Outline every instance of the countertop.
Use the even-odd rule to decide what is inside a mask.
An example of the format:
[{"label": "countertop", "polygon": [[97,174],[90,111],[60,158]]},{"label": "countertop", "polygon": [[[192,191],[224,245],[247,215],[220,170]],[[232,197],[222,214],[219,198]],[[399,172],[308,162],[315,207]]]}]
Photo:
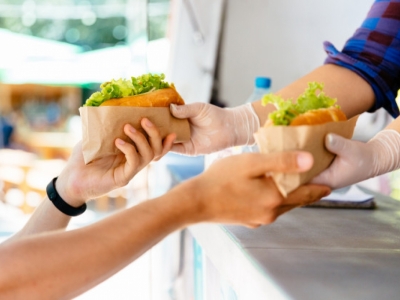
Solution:
[{"label": "countertop", "polygon": [[250,229],[239,226],[224,226],[209,224],[201,224],[190,227],[190,232],[202,247],[206,255],[220,272],[230,283],[240,299],[336,299],[400,299],[400,202],[389,197],[370,192],[375,195],[376,209],[298,208],[282,216],[273,224],[255,229]]}]

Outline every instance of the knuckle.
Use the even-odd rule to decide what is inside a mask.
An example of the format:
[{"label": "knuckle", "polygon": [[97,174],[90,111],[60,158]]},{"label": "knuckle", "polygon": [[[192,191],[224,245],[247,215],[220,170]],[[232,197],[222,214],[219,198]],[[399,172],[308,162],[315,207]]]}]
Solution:
[{"label": "knuckle", "polygon": [[313,192],[313,190],[309,188],[305,188],[304,190],[303,188],[303,192],[300,199],[302,204],[303,205],[307,204],[316,200],[318,195],[317,194]]},{"label": "knuckle", "polygon": [[295,166],[296,166],[295,156],[294,153],[287,152],[285,153],[277,153],[275,157],[274,156],[274,160],[277,170],[282,171],[284,171]]},{"label": "knuckle", "polygon": [[130,179],[128,178],[124,178],[121,183],[120,187],[126,186],[130,181]]},{"label": "knuckle", "polygon": [[127,153],[125,154],[130,156],[135,154],[136,152],[136,148],[134,144],[130,143],[127,143],[123,146],[125,146],[125,150],[123,150]]},{"label": "knuckle", "polygon": [[271,197],[266,205],[265,209],[268,210],[274,209],[278,208],[284,204],[284,201],[282,197],[277,196],[275,197]]},{"label": "knuckle", "polygon": [[315,198],[315,196],[311,189],[306,189],[304,190],[303,199],[306,200],[310,200],[314,198]]},{"label": "knuckle", "polygon": [[251,224],[247,226],[250,228],[253,229],[259,228],[261,225],[262,224]]},{"label": "knuckle", "polygon": [[150,149],[145,153],[144,158],[149,161],[153,160],[155,158],[155,154],[154,150]]},{"label": "knuckle", "polygon": [[262,219],[262,224],[266,225],[269,224],[273,223],[276,220],[277,216],[273,213],[269,212],[269,214],[265,215]]}]

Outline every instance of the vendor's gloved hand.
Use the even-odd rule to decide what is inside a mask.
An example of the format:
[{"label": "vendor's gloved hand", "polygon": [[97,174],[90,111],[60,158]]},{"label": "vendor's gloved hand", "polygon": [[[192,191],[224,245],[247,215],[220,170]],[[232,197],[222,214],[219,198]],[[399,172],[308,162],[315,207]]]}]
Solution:
[{"label": "vendor's gloved hand", "polygon": [[343,187],[386,173],[400,168],[400,133],[394,130],[383,130],[368,142],[366,143],[346,139],[340,136],[333,134],[327,134],[325,144],[328,150],[337,155],[331,166],[312,180],[310,183],[326,185],[334,189]]},{"label": "vendor's gloved hand", "polygon": [[206,154],[221,150],[232,146],[247,145],[255,144],[253,133],[257,131],[259,127],[259,119],[250,103],[233,108],[220,108],[211,104],[199,103],[192,104],[179,106],[175,105],[171,105],[171,112],[176,118],[183,119],[188,118],[190,123],[191,133],[191,139],[187,142],[174,145],[171,151],[188,155],[199,155]]}]

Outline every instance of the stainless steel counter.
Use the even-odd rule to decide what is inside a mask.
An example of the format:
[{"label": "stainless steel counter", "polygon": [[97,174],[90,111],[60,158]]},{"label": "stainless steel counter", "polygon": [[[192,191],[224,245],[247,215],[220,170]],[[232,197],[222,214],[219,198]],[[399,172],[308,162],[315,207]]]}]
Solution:
[{"label": "stainless steel counter", "polygon": [[298,208],[280,217],[274,224],[256,229],[249,229],[238,226],[223,226],[202,224],[191,227],[189,231],[200,245],[208,259],[213,263],[219,274],[227,280],[236,294],[237,299],[325,299],[364,299],[400,299],[400,202],[386,196],[376,195],[377,208],[373,210],[318,208]]}]

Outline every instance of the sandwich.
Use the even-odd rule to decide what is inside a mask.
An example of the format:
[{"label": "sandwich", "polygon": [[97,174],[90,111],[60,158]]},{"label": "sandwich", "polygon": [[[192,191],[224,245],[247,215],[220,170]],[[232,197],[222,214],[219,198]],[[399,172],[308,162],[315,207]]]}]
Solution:
[{"label": "sandwich", "polygon": [[176,138],[175,143],[185,142],[190,140],[190,125],[188,119],[178,119],[172,116],[169,106],[172,103],[179,105],[185,104],[183,100],[176,90],[173,84],[164,81],[165,75],[146,74],[136,77],[125,79],[112,80],[101,84],[101,90],[92,94],[85,103],[79,110],[82,122],[82,150],[85,163],[86,164],[103,157],[117,154],[119,150],[115,146],[114,139],[119,138],[128,142],[133,143],[123,132],[124,125],[128,123],[141,132],[146,136],[146,133],[141,126],[141,120],[145,117],[149,119],[158,129],[161,137],[164,138],[171,133],[176,133]]},{"label": "sandwich", "polygon": [[323,91],[323,84],[315,82],[310,82],[304,93],[298,97],[297,101],[295,102],[290,99],[284,100],[281,96],[272,94],[263,95],[262,102],[263,105],[272,104],[277,108],[277,110],[269,114],[268,119],[263,127],[275,126],[273,125],[289,126],[312,125],[317,125],[331,122],[346,121],[347,117],[336,103],[336,99],[328,97]]},{"label": "sandwich", "polygon": [[171,104],[184,105],[184,101],[176,90],[174,84],[164,81],[166,75],[146,74],[136,77],[132,77],[129,79],[123,79],[113,80],[101,84],[100,86],[101,90],[92,94],[85,102],[84,106],[122,106],[145,107],[167,107]]},{"label": "sandwich", "polygon": [[274,172],[271,175],[277,187],[284,197],[299,186],[308,182],[314,177],[326,169],[332,162],[335,155],[327,150],[325,146],[325,136],[329,133],[334,133],[346,138],[351,138],[357,119],[356,117],[346,121],[346,116],[337,104],[337,100],[326,95],[323,91],[323,83],[310,82],[304,92],[294,101],[291,99],[285,100],[280,95],[268,94],[262,98],[263,105],[271,104],[275,105],[276,110],[270,113],[266,122],[254,135],[261,153],[269,153],[298,150],[306,151],[312,154],[315,162],[309,171],[301,173],[296,173]]}]

